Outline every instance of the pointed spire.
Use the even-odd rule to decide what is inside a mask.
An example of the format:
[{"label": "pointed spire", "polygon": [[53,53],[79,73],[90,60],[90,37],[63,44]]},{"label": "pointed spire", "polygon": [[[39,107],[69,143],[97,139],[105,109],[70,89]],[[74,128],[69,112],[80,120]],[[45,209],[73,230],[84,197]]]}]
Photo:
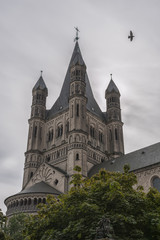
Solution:
[{"label": "pointed spire", "polygon": [[111,78],[110,82],[106,90],[106,93],[117,92],[119,94],[120,94],[118,89],[112,78],[112,74],[110,74]]},{"label": "pointed spire", "polygon": [[[78,42],[79,41],[76,41],[74,49],[72,55],[69,65],[64,81],[60,94],[60,95],[52,107],[49,113],[48,112],[48,117],[50,118],[55,114],[67,108],[68,108],[69,101],[68,101],[70,94],[70,87],[71,79],[70,74],[71,68],[75,62],[76,57],[77,59],[76,55],[80,55],[78,56],[79,62],[80,62],[86,66],[86,65],[82,57]],[[87,103],[87,109],[104,120],[105,119],[104,115],[98,105],[95,99],[92,91],[87,73],[85,74],[86,90],[86,96],[88,100]],[[94,108],[94,113],[93,111]],[[61,108],[62,107],[64,108]]]},{"label": "pointed spire", "polygon": [[38,80],[33,88],[33,90],[39,90],[37,89],[44,90],[46,89],[48,91],[45,83],[42,76],[43,71],[41,70],[40,78]]},{"label": "pointed spire", "polygon": [[82,57],[79,46],[78,42],[76,42],[72,57],[71,64],[72,66],[77,64],[80,65],[85,65],[86,66]]}]

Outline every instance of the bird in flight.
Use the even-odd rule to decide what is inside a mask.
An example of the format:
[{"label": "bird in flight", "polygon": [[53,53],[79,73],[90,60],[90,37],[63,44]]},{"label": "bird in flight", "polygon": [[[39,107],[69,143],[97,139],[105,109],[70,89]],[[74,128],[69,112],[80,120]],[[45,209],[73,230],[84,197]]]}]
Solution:
[{"label": "bird in flight", "polygon": [[130,31],[130,36],[129,34],[128,39],[129,37],[131,42],[135,36],[134,36],[132,31]]}]

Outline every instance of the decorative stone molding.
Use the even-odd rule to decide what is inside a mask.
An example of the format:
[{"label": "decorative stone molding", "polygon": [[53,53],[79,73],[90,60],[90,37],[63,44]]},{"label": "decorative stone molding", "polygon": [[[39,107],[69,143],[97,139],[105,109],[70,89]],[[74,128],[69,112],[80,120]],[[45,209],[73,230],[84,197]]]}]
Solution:
[{"label": "decorative stone molding", "polygon": [[39,169],[39,170],[36,174],[32,179],[32,181],[34,184],[42,181],[46,182],[51,183],[51,182],[53,178],[54,173],[55,175],[55,171],[51,168],[46,165],[47,164],[42,164]]}]

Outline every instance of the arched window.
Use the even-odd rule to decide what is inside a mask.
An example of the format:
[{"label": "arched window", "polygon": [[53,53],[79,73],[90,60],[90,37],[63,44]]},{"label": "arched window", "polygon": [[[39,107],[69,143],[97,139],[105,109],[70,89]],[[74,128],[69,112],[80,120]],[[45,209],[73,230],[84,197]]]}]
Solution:
[{"label": "arched window", "polygon": [[23,204],[23,199],[21,199],[20,202],[20,206],[24,205]]},{"label": "arched window", "polygon": [[79,154],[77,152],[76,156],[76,160],[79,160]]},{"label": "arched window", "polygon": [[34,198],[34,205],[37,205],[37,198]]},{"label": "arched window", "polygon": [[27,205],[27,199],[24,199],[24,205]]},{"label": "arched window", "polygon": [[94,139],[95,135],[95,128],[91,126],[90,127],[90,133],[91,137],[93,137]]},{"label": "arched window", "polygon": [[154,176],[152,179],[152,186],[158,190],[160,193],[160,178],[158,176]]},{"label": "arched window", "polygon": [[57,137],[61,137],[63,134],[63,125],[59,125],[57,129]]},{"label": "arched window", "polygon": [[75,89],[76,93],[79,93],[79,84],[76,84]]},{"label": "arched window", "polygon": [[30,178],[32,178],[33,174],[33,172],[30,173]]},{"label": "arched window", "polygon": [[103,135],[101,131],[99,131],[99,142],[102,143],[103,141]]},{"label": "arched window", "polygon": [[36,139],[37,133],[37,126],[35,126],[34,131],[34,136]]},{"label": "arched window", "polygon": [[50,129],[48,133],[48,141],[52,141],[53,139],[53,129]]},{"label": "arched window", "polygon": [[58,179],[54,179],[56,180],[54,182],[56,186],[58,183]]},{"label": "arched window", "polygon": [[31,198],[29,198],[28,201],[28,205],[31,205]]},{"label": "arched window", "polygon": [[69,121],[67,121],[66,128],[66,133],[70,132],[69,131]]},{"label": "arched window", "polygon": [[116,127],[115,130],[115,140],[118,140],[118,131]]},{"label": "arched window", "polygon": [[76,114],[78,118],[79,116],[79,104],[77,104]]}]

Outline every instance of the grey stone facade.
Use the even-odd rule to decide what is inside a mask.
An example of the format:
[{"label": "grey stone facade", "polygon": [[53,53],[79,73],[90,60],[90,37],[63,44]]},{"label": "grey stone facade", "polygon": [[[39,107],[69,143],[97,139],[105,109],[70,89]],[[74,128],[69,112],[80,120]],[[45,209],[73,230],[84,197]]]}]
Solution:
[{"label": "grey stone facade", "polygon": [[[123,124],[121,116],[120,97],[120,93],[112,78],[105,92],[106,106],[106,112],[102,112],[94,98],[86,70],[86,66],[81,54],[78,42],[77,40],[75,46],[69,65],[60,94],[50,111],[46,109],[46,102],[48,94],[48,90],[42,76],[42,74],[32,90],[32,98],[31,115],[29,121],[29,128],[27,150],[25,153],[25,160],[22,192],[8,198],[4,201],[7,207],[7,216],[11,216],[14,212],[21,212],[36,213],[36,203],[45,202],[48,194],[58,195],[67,192],[70,187],[69,183],[74,172],[74,166],[77,165],[81,167],[81,172],[84,177],[89,176],[98,171],[99,167],[104,167],[108,168],[110,161],[114,161],[118,162],[124,156],[123,129]],[[144,172],[140,173],[136,172],[140,183],[145,181]],[[146,191],[149,187],[149,183],[146,187]],[[113,168],[116,165],[112,164]]]}]

